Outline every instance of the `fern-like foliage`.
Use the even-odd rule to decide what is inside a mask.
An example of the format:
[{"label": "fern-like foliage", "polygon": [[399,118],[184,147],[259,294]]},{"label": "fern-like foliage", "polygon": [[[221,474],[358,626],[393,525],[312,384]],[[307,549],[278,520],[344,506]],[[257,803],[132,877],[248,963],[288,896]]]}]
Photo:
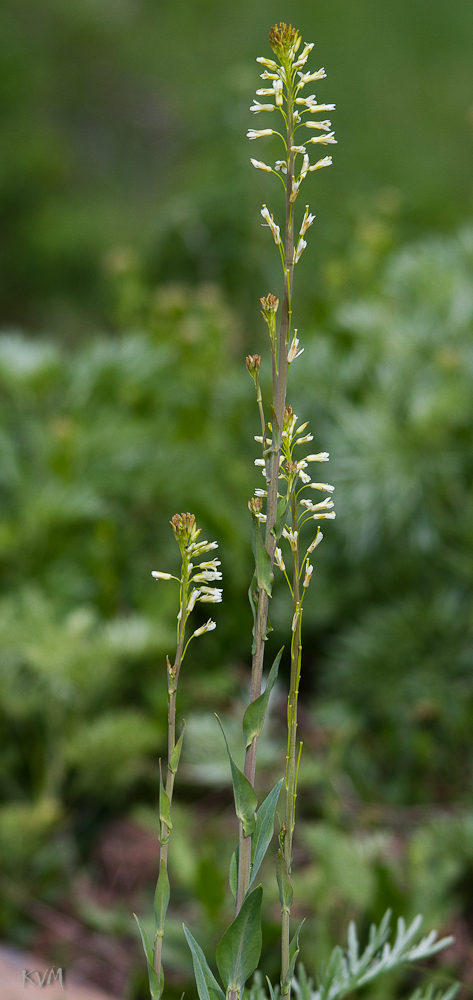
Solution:
[{"label": "fern-like foliage", "polygon": [[427,989],[417,988],[408,1000],[454,1000],[460,988],[460,983],[454,983],[445,991],[440,990],[436,992],[432,983]]},{"label": "fern-like foliage", "polygon": [[[437,940],[437,931],[432,931],[416,944],[412,944],[422,922],[422,916],[417,916],[407,928],[403,917],[398,920],[396,937],[393,944],[389,944],[391,911],[388,910],[379,926],[371,925],[368,945],[361,954],[355,925],[352,921],[348,930],[348,946],[346,950],[336,946],[328,963],[319,970],[317,988],[314,989],[313,981],[307,977],[302,964],[298,969],[298,976],[293,981],[294,990],[298,1000],[338,1000],[375,979],[378,975],[392,970],[403,964],[427,958],[451,944],[454,938],[449,937]],[[444,994],[434,995],[432,989],[425,993],[417,991],[409,1000],[450,1000],[455,995],[456,987],[452,987]]]}]

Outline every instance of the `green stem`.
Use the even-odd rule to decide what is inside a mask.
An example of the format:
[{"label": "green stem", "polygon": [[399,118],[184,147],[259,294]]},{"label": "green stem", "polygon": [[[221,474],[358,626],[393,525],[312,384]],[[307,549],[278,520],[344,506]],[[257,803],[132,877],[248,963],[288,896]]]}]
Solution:
[{"label": "green stem", "polygon": [[[168,712],[168,758],[166,784],[166,792],[171,809],[175,775],[170,767],[171,759],[176,743],[176,709],[178,680],[183,657],[187,616],[186,612],[187,608],[189,583],[188,556],[184,547],[182,551],[182,567],[180,605],[180,617],[178,627],[178,638],[174,666],[167,660]],[[154,956],[154,965],[160,983],[162,974],[162,951],[165,917],[163,917],[162,926],[157,928],[156,941]],[[167,873],[168,859],[168,849],[171,829],[163,821],[161,834],[160,869],[164,866]]]},{"label": "green stem", "polygon": [[[293,277],[294,225],[291,197],[294,172],[294,153],[290,151],[288,161],[285,215],[284,291],[282,304],[279,343],[273,347],[273,370],[276,374],[272,406],[272,430],[273,448],[269,463],[269,471],[265,543],[272,565],[277,541],[272,533],[277,517],[279,462],[286,398],[288,363],[288,344],[291,321],[291,302]],[[250,696],[250,703],[261,694],[262,675],[267,626],[269,599],[265,590],[259,588],[255,635],[255,651],[253,657]],[[236,907],[236,915],[242,906],[249,883],[251,854],[251,837],[244,837],[242,824],[240,824],[238,877]],[[244,773],[254,788],[258,738],[255,737],[246,752]],[[291,86],[287,94],[287,149],[293,145],[294,122],[293,117],[293,94]],[[276,365],[276,351],[279,358]]]},{"label": "green stem", "polygon": [[[292,638],[291,653],[291,668],[287,715],[288,734],[285,787],[286,794],[283,851],[284,864],[288,877],[290,878],[292,863],[292,845],[295,820],[295,808],[297,789],[297,776],[298,766],[296,758],[297,723],[297,710],[301,665],[301,625],[302,613],[300,587],[300,563],[298,540],[294,551],[293,578],[293,615],[298,616]],[[281,917],[282,923],[282,952],[281,983],[286,983],[289,967],[290,921],[290,905],[285,905],[282,909]],[[297,531],[297,499],[293,492],[291,503],[292,519],[292,530]],[[289,998],[290,986],[287,994]]]}]

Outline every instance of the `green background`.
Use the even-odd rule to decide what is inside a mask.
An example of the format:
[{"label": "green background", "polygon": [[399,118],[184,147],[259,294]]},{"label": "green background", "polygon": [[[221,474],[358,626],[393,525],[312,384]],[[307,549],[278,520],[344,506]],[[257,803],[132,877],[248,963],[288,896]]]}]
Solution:
[{"label": "green background", "polygon": [[[173,892],[164,956],[171,993],[192,992],[190,961],[180,926],[183,918],[210,953],[231,916],[225,886],[235,836],[228,768],[213,711],[222,715],[237,755],[248,683],[250,615],[246,592],[252,571],[247,500],[261,480],[253,464],[258,420],[244,356],[257,351],[268,354],[258,296],[281,290],[277,252],[258,214],[264,201],[281,221],[279,182],[251,168],[249,159],[279,155],[269,141],[247,143],[245,131],[268,122],[248,112],[259,78],[255,56],[268,53],[267,30],[282,17],[316,43],[309,65],[329,74],[316,88],[318,100],[336,102],[334,166],[309,177],[302,192],[317,217],[296,274],[295,317],[305,354],[292,368],[289,398],[301,420],[310,419],[315,449],[331,451],[327,479],[336,486],[337,521],[327,522],[306,604],[300,735],[304,742],[294,876],[303,960],[311,974],[356,917],[362,933],[391,905],[395,916],[425,912],[426,923],[457,935],[445,972],[471,983],[473,641],[471,548],[473,537],[472,470],[473,286],[471,4],[438,2],[188,3],[4,0],[0,13],[0,735],[0,924],[3,937],[90,977],[119,996],[145,997],[147,987],[130,911],[150,913],[156,865],[158,758],[165,754],[166,700],[164,658],[173,648],[177,596],[171,583],[153,584],[151,569],[176,571],[178,553],[168,523],[174,511],[193,510],[207,537],[219,540],[225,591],[223,604],[212,609],[219,627],[191,648],[182,677],[179,710],[189,726],[177,793],[171,860]],[[261,755],[261,794],[282,774],[287,666],[285,661]],[[272,856],[266,862],[263,971],[277,978],[278,917]],[[269,655],[285,641],[292,614],[280,580],[273,601]],[[407,979],[384,981],[369,997],[405,997],[419,975],[412,969]],[[64,911],[75,921],[81,944],[58,933]]]}]

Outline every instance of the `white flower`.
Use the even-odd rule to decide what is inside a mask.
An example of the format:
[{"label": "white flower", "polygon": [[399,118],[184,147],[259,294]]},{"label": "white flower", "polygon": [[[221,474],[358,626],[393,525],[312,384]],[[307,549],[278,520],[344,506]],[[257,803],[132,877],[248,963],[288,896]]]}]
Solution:
[{"label": "white flower", "polygon": [[187,611],[190,612],[194,609],[195,604],[201,594],[201,591],[197,589],[193,589],[191,593],[188,603],[187,607]]},{"label": "white flower", "polygon": [[193,633],[193,637],[197,637],[216,628],[216,623],[209,619],[205,624],[199,628]]},{"label": "white flower", "polygon": [[256,435],[255,434],[254,439],[257,443],[263,444],[263,437],[261,436]]},{"label": "white flower", "polygon": [[295,265],[298,262],[301,256],[303,251],[307,247],[307,242],[301,237],[297,245],[294,249],[294,256],[293,261]]},{"label": "white flower", "polygon": [[296,439],[294,443],[297,444],[305,444],[310,442],[314,439],[312,434],[309,434],[302,437]]},{"label": "white flower", "polygon": [[324,512],[316,514],[313,515],[314,520],[327,519],[335,519],[336,515],[336,511],[330,511],[332,512],[324,513]]},{"label": "white flower", "polygon": [[323,67],[317,71],[313,73],[304,73],[298,72],[300,79],[299,87],[303,86],[307,83],[316,80],[325,78],[327,74],[326,73]]},{"label": "white flower", "polygon": [[250,109],[253,113],[258,113],[262,111],[271,111],[276,109],[276,105],[270,104],[262,104],[255,99]]},{"label": "white flower", "polygon": [[259,63],[271,69],[277,70],[279,68],[278,67],[277,63],[273,60],[263,57],[257,57],[256,60]]},{"label": "white flower", "polygon": [[265,523],[267,519],[267,515],[260,512],[255,512],[255,516],[260,522]]},{"label": "white flower", "polygon": [[[328,497],[314,505],[310,506],[311,511],[316,511],[325,509],[329,510],[335,506],[331,497]],[[305,503],[302,500],[301,503]]]},{"label": "white flower", "polygon": [[303,459],[297,463],[297,470],[299,471],[303,469],[307,468],[307,461],[306,461]]},{"label": "white flower", "polygon": [[293,202],[296,200],[298,193],[300,185],[300,181],[296,181],[293,177],[292,186],[292,191],[290,197],[290,201]]},{"label": "white flower", "polygon": [[332,165],[332,156],[326,156],[320,160],[315,164],[314,164],[309,167],[309,171],[312,172],[318,169]]},{"label": "white flower", "polygon": [[223,590],[219,588],[211,587],[205,586],[207,585],[202,585],[200,589],[201,589],[202,595],[200,599],[201,602],[215,603],[220,603],[222,600],[222,596]]},{"label": "white flower", "polygon": [[268,496],[267,491],[263,489],[257,488],[254,492],[255,496],[262,498],[264,498]]},{"label": "white flower", "polygon": [[[294,335],[288,354],[288,363],[291,363],[303,353],[304,348],[298,349],[299,339]],[[298,256],[295,260],[296,263],[299,258]],[[299,254],[302,253],[303,247]],[[305,244],[306,245],[305,241],[301,241]]]},{"label": "white flower", "polygon": [[307,61],[309,54],[314,46],[314,43],[307,43],[304,48],[301,54],[297,60],[293,65],[293,68],[297,68],[303,66]]},{"label": "white flower", "polygon": [[301,225],[299,233],[300,236],[304,236],[308,229],[312,225],[316,218],[315,214],[311,214],[309,211],[309,207],[308,204],[305,208],[305,213]]},{"label": "white flower", "polygon": [[[336,106],[335,104],[317,104],[311,102],[311,106],[310,108],[311,112],[316,113],[323,111],[330,111],[335,110]],[[306,125],[309,125],[309,127],[317,127],[318,123],[311,123],[305,122]]]},{"label": "white flower", "polygon": [[279,79],[279,74],[277,73],[269,73],[266,69],[264,72],[260,74],[260,78],[263,79],[275,80]]},{"label": "white flower", "polygon": [[285,564],[282,555],[281,549],[277,547],[276,546],[275,553],[275,561],[277,565],[283,573],[285,570]]},{"label": "white flower", "polygon": [[274,89],[276,104],[280,108],[283,104],[283,94],[282,92],[283,84],[282,80],[275,80],[274,83]]},{"label": "white flower", "polygon": [[152,577],[156,580],[168,580],[172,579],[172,575],[168,573],[157,571],[152,571],[151,573]]},{"label": "white flower", "polygon": [[306,178],[310,165],[310,161],[309,154],[305,153],[302,166],[300,173],[300,181]]},{"label": "white flower", "polygon": [[305,430],[309,423],[309,421],[307,421],[305,422],[297,428],[296,432],[296,435],[301,433]]},{"label": "white flower", "polygon": [[287,174],[287,162],[283,160],[277,160],[275,164],[275,169],[282,172],[283,173]]},{"label": "white flower", "polygon": [[300,615],[299,609],[294,613],[291,629],[294,633],[295,632],[297,627]]},{"label": "white flower", "polygon": [[298,531],[296,530],[294,531],[285,527],[282,532],[283,537],[285,537],[289,542],[292,550],[296,551],[297,547]]},{"label": "white flower", "polygon": [[203,570],[201,573],[196,574],[193,578],[193,582],[199,583],[217,581],[222,579],[222,573],[216,569]]},{"label": "white flower", "polygon": [[307,563],[306,566],[305,575],[303,583],[303,587],[306,588],[309,586],[310,581],[313,571],[313,566],[309,563]]},{"label": "white flower", "polygon": [[316,95],[312,94],[305,98],[296,98],[295,103],[300,105],[304,105],[308,107],[310,105],[316,103]]},{"label": "white flower", "polygon": [[329,144],[337,144],[338,142],[334,137],[334,131],[329,133],[325,133],[318,136],[313,137],[306,142],[309,144],[320,144],[324,145]]},{"label": "white flower", "polygon": [[334,486],[326,483],[313,483],[310,488],[320,490],[322,491],[333,492],[335,488]]},{"label": "white flower", "polygon": [[323,534],[318,527],[316,536],[308,548],[307,552],[308,554],[312,553],[315,549],[321,542],[323,539]]},{"label": "white flower", "polygon": [[320,452],[322,453],[313,454],[306,456],[306,462],[324,462],[329,461],[329,453],[325,452]]},{"label": "white flower", "polygon": [[266,464],[264,459],[255,459],[254,462],[255,466],[262,466],[264,469]]},{"label": "white flower", "polygon": [[[277,92],[276,91],[275,87],[271,88],[261,88],[257,90],[256,91],[257,96],[264,96],[273,95]],[[282,82],[281,85],[282,87]]]},{"label": "white flower", "polygon": [[308,474],[301,470],[299,470],[299,476],[301,480],[304,484],[308,484],[311,482],[311,478]]},{"label": "white flower", "polygon": [[296,153],[305,154],[306,150],[305,146],[301,145],[295,145],[290,147],[290,150]]},{"label": "white flower", "polygon": [[274,131],[270,129],[266,129],[260,130],[249,129],[247,133],[247,138],[251,140],[270,135],[274,134]]},{"label": "white flower", "polygon": [[266,164],[262,162],[252,158],[250,158],[250,161],[255,168],[260,169],[267,172],[272,172],[272,168]]},{"label": "white flower", "polygon": [[221,563],[219,559],[214,559],[207,562],[202,562],[199,567],[199,569],[203,570],[204,569],[216,569],[219,565],[220,567]]},{"label": "white flower", "polygon": [[316,509],[313,505],[312,501],[309,499],[302,499],[300,502],[301,505],[310,510],[314,510]]},{"label": "white flower", "polygon": [[264,204],[261,210],[261,214],[266,223],[271,230],[274,240],[277,245],[281,243],[280,232],[280,228],[274,221],[274,219],[265,205]]},{"label": "white flower", "polygon": [[202,542],[192,543],[187,547],[188,554],[192,553],[195,556],[199,556],[204,553],[211,550],[218,548],[218,542],[200,541]]},{"label": "white flower", "polygon": [[[330,131],[332,127],[332,123],[328,120],[317,122],[306,122],[304,123],[307,127],[312,128],[316,128],[320,130],[326,131]],[[313,112],[316,110],[312,106],[309,111]]]}]

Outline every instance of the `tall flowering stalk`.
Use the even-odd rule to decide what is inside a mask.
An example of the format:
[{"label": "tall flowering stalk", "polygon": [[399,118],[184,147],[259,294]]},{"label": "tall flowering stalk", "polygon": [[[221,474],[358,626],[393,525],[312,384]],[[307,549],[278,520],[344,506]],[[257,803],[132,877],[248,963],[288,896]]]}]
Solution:
[{"label": "tall flowering stalk", "polygon": [[[298,985],[295,976],[300,926],[291,939],[290,926],[292,899],[291,872],[298,770],[302,746],[297,740],[297,712],[301,667],[303,603],[313,574],[312,556],[323,538],[319,522],[335,518],[332,484],[312,481],[312,466],[329,461],[329,453],[319,452],[300,457],[300,447],[312,443],[307,422],[301,424],[286,399],[288,368],[303,353],[296,330],[292,331],[292,296],[294,268],[306,247],[306,235],[315,218],[305,205],[295,242],[295,208],[302,184],[309,174],[332,163],[330,155],[311,163],[307,146],[336,143],[329,119],[313,120],[312,115],[332,110],[334,105],[318,104],[315,95],[302,96],[307,83],[325,78],[324,68],[311,73],[303,70],[314,45],[305,44],[299,56],[301,37],[289,24],[272,27],[269,40],[276,60],[258,57],[267,86],[257,91],[257,97],[273,98],[267,105],[255,100],[251,110],[255,113],[280,111],[283,121],[281,131],[269,128],[247,131],[250,140],[276,135],[283,143],[283,155],[273,166],[252,158],[254,167],[277,176],[285,191],[285,220],[282,228],[265,204],[260,212],[279,250],[283,272],[283,292],[279,326],[276,320],[280,302],[272,293],[261,299],[262,314],[269,330],[272,373],[272,394],[268,420],[260,382],[261,356],[249,354],[245,363],[254,383],[262,433],[255,436],[262,450],[255,462],[264,476],[264,487],[257,487],[248,505],[252,516],[255,570],[248,594],[254,615],[250,701],[242,721],[246,750],[244,773],[238,769],[228,746],[236,813],[240,822],[239,842],[230,863],[230,887],[235,900],[235,917],[217,946],[216,963],[225,991],[216,979],[199,944],[185,926],[184,931],[191,951],[199,1000],[240,1000],[247,981],[259,964],[262,942],[261,919],[262,885],[252,886],[272,839],[278,798],[284,782],[285,803],[279,836],[277,875],[281,912],[281,996],[289,997],[293,980],[299,996],[319,1000],[340,1000],[381,973],[406,962],[429,956],[449,944],[451,938],[438,942],[434,931],[412,948],[421,918],[416,918],[408,929],[400,918],[394,946],[389,946],[389,910],[379,928],[371,927],[369,946],[360,955],[355,926],[350,924],[347,952],[336,947],[325,970],[320,971],[316,992],[307,977]],[[155,898],[156,930],[152,948],[141,928],[153,1000],[160,1000],[164,983],[161,960],[165,918],[169,897],[167,854],[172,827],[171,808],[174,783],[184,732],[176,742],[176,696],[180,667],[191,639],[216,627],[211,620],[193,632],[186,642],[186,624],[196,602],[220,602],[221,589],[209,585],[221,579],[218,559],[200,563],[194,572],[194,560],[217,545],[200,541],[192,514],[175,515],[171,522],[182,556],[175,665],[168,664],[168,759],[166,787],[161,783],[160,808],[161,832],[161,863]],[[262,694],[262,675],[274,563],[285,577],[292,599],[291,662],[287,715],[286,773],[258,807],[255,785],[257,747],[283,650],[276,656]],[[303,530],[310,521],[316,530],[305,551],[301,545]],[[299,142],[296,132],[309,129],[310,137]],[[453,1000],[455,990],[451,990],[435,1000]],[[171,579],[170,573],[154,572],[156,579]],[[410,1000],[433,1000],[428,993]],[[275,1000],[275,992],[268,980],[270,999]],[[263,993],[259,984],[254,995]]]},{"label": "tall flowering stalk", "polygon": [[147,961],[151,996],[153,1000],[159,1000],[164,988],[164,975],[162,965],[162,950],[166,916],[170,895],[168,872],[168,850],[172,828],[171,811],[175,777],[178,767],[183,742],[185,723],[183,722],[180,736],[176,741],[176,714],[177,692],[180,670],[191,640],[217,628],[212,618],[196,629],[187,638],[187,627],[189,618],[197,603],[219,603],[222,599],[222,589],[213,585],[222,579],[219,560],[215,558],[197,563],[202,556],[218,547],[217,542],[197,541],[202,530],[197,528],[194,514],[183,513],[174,515],[170,523],[181,554],[181,574],[178,578],[168,572],[152,571],[153,578],[157,581],[177,580],[180,586],[176,652],[173,665],[167,658],[168,722],[168,754],[165,785],[163,784],[160,761],[160,787],[159,806],[160,828],[160,866],[154,901],[155,919],[155,931],[152,945],[136,916]]},{"label": "tall flowering stalk", "polygon": [[[295,224],[294,212],[301,185],[309,173],[331,164],[331,156],[311,164],[306,145],[335,143],[330,121],[310,121],[305,116],[333,109],[335,105],[317,104],[315,96],[301,97],[307,83],[326,77],[324,68],[313,73],[301,72],[314,45],[306,44],[298,57],[302,37],[289,25],[281,24],[271,29],[270,44],[278,61],[261,56],[256,60],[265,68],[261,76],[269,85],[257,90],[257,97],[271,97],[274,102],[262,104],[256,98],[250,110],[255,113],[280,111],[283,121],[282,130],[268,128],[248,131],[247,136],[251,140],[273,135],[279,136],[284,148],[283,158],[277,160],[274,167],[252,158],[251,162],[256,168],[276,175],[285,189],[285,220],[282,239],[281,229],[265,204],[262,208],[261,214],[280,252],[284,282],[279,333],[277,327],[278,298],[271,294],[261,300],[262,312],[270,333],[273,388],[271,406],[271,422],[265,419],[259,379],[260,356],[247,357],[247,367],[255,382],[261,423],[262,458],[255,461],[261,467],[266,480],[266,491],[259,491],[249,507],[255,521],[254,534],[258,543],[261,523],[265,524],[264,545],[255,544],[256,564],[255,577],[250,589],[255,608],[255,618],[250,702],[260,698],[264,654],[276,543],[288,504],[279,497],[278,489],[280,466],[282,458],[288,367],[302,352],[295,330],[291,341],[293,272],[307,243],[304,237],[315,218],[306,207],[300,226],[297,245],[294,239]],[[238,879],[236,913],[240,910],[249,884],[251,860],[251,840],[240,823]],[[246,751],[244,774],[254,787],[258,736],[254,736]],[[296,133],[301,127],[321,130],[321,135],[304,140],[305,145],[297,144]],[[266,510],[263,515],[259,501],[263,492],[266,499]]]}]

